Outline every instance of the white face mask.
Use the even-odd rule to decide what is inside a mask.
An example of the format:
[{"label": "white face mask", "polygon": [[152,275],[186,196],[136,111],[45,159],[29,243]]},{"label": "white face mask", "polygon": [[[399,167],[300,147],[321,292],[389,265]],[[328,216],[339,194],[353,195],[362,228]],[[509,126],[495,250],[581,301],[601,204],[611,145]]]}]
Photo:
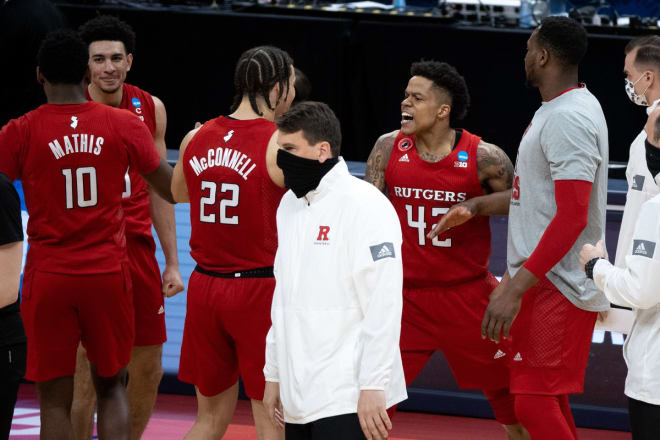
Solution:
[{"label": "white face mask", "polygon": [[633,83],[627,79],[625,79],[625,89],[627,94],[629,98],[634,104],[642,106],[648,106],[648,102],[644,94],[645,94],[650,84],[646,88],[641,94],[637,94],[634,89],[634,86],[644,77],[644,73]]}]

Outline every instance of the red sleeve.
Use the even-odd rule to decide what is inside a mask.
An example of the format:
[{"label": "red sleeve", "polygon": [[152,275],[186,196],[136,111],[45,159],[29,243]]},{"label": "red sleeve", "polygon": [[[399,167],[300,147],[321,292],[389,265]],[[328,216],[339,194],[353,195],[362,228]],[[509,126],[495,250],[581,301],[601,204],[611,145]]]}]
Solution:
[{"label": "red sleeve", "polygon": [[20,177],[20,152],[22,147],[23,141],[21,126],[22,119],[14,119],[4,126],[0,132],[0,172],[4,173],[12,182]]},{"label": "red sleeve", "polygon": [[120,134],[128,150],[129,158],[129,166],[142,175],[153,173],[160,163],[160,157],[154,143],[153,137],[146,125],[136,116],[128,112],[122,111],[122,117]]},{"label": "red sleeve", "polygon": [[580,180],[555,180],[555,199],[557,207],[556,215],[546,229],[538,245],[523,266],[534,274],[537,278],[541,278],[565,256],[577,240],[587,223],[592,182]]}]

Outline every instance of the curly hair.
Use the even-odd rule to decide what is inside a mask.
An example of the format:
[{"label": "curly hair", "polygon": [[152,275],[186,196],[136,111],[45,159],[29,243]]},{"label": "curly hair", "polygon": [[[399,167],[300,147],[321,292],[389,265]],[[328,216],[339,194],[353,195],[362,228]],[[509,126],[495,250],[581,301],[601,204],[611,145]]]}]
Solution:
[{"label": "curly hair", "polygon": [[423,60],[418,62],[413,63],[410,70],[410,74],[414,76],[420,76],[428,79],[433,82],[434,86],[446,92],[451,99],[450,124],[452,127],[456,122],[465,118],[470,104],[470,97],[467,85],[464,78],[458,72],[455,68],[447,63],[433,60]]},{"label": "curly hair", "polygon": [[51,84],[78,84],[82,82],[87,72],[88,62],[88,51],[87,46],[82,40],[76,32],[69,30],[58,30],[48,34],[43,41],[40,47],[37,57],[37,63],[41,73]]},{"label": "curly hair", "polygon": [[537,30],[539,44],[551,52],[566,66],[575,67],[579,65],[587,51],[588,45],[587,33],[582,25],[576,21],[567,17],[553,16],[543,19]]},{"label": "curly hair", "polygon": [[[238,60],[235,71],[234,80],[235,97],[230,111],[234,112],[238,108],[244,96],[248,96],[252,108],[259,116],[263,115],[256,102],[257,96],[263,97],[269,110],[274,110],[274,106],[283,97],[288,96],[289,91],[294,85],[289,82],[293,61],[286,51],[272,46],[260,46],[245,51]],[[281,85],[277,101],[271,104],[269,96],[271,90],[277,84]]]},{"label": "curly hair", "polygon": [[133,53],[135,49],[136,36],[131,26],[115,17],[107,15],[101,15],[88,21],[79,27],[79,32],[84,42],[88,45],[97,41],[119,41],[123,43],[127,54]]}]

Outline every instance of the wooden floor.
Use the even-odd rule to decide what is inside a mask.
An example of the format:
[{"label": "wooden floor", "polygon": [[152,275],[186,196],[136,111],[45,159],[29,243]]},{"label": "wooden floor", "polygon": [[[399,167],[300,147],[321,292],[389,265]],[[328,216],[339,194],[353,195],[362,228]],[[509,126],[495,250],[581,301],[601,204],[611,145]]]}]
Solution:
[{"label": "wooden floor", "polygon": [[[399,412],[394,419],[390,439],[398,440],[504,440],[502,429],[494,420],[478,419],[404,412]],[[194,397],[188,396],[161,394],[158,398],[156,407],[143,438],[147,440],[177,440],[182,439],[193,423],[196,411],[196,402]],[[31,440],[39,438],[39,415],[38,404],[33,385],[22,385],[12,427],[11,439]],[[256,434],[253,423],[249,401],[238,401],[237,409],[224,439],[231,440],[256,440]],[[628,433],[588,429],[579,429],[579,440],[628,440],[632,437]]]}]

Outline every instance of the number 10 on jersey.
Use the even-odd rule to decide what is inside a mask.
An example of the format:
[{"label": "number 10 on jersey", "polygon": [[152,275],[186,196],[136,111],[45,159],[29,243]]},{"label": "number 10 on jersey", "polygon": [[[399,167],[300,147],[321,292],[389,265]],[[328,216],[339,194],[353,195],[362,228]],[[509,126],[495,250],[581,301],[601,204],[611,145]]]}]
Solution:
[{"label": "number 10 on jersey", "polygon": [[[418,229],[418,244],[423,247],[426,243],[426,234],[427,234],[425,218],[425,206],[417,206],[417,220],[413,220],[413,213],[414,207],[406,203],[405,207],[407,214],[407,222],[409,227]],[[432,245],[438,247],[452,247],[451,237],[444,240],[439,240],[437,236],[432,239]],[[435,217],[443,215],[449,211],[449,208],[432,207],[431,210],[431,217]],[[437,223],[433,223],[429,231],[433,229]]]}]

